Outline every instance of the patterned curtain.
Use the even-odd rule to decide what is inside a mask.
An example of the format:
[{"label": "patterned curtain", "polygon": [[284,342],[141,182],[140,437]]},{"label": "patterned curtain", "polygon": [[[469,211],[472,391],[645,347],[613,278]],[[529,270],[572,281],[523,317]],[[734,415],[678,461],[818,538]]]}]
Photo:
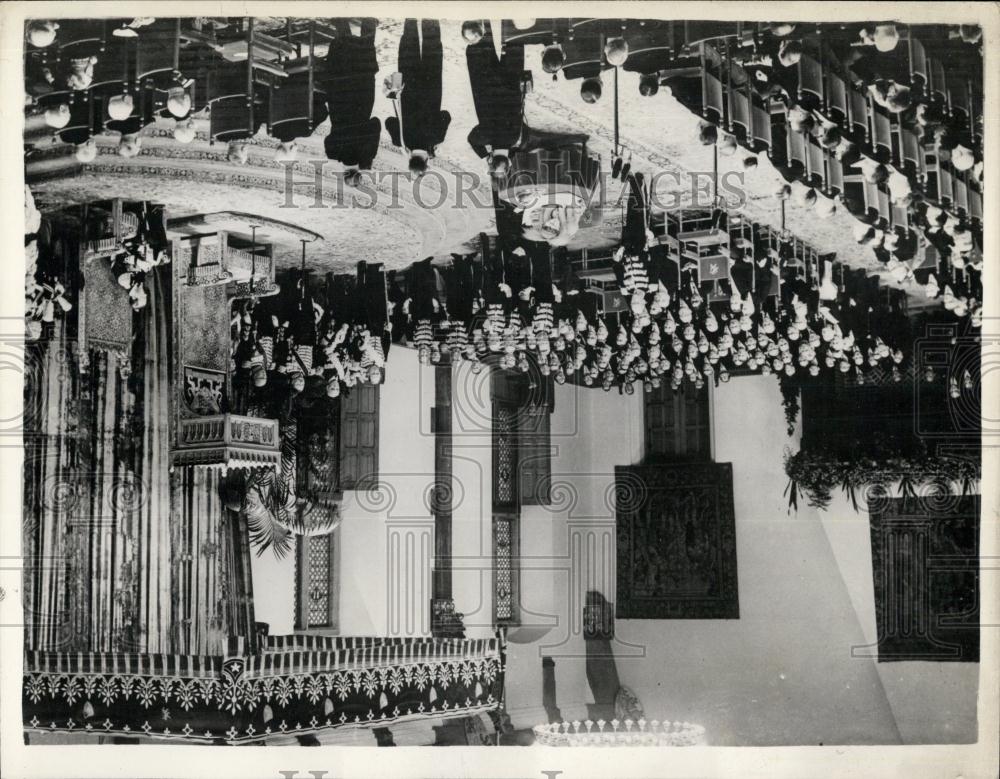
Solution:
[{"label": "patterned curtain", "polygon": [[170,269],[157,268],[146,278],[148,305],[135,316],[135,342],[129,359],[112,351],[89,350],[86,366],[81,366],[72,337],[73,323],[55,322],[47,339],[30,345],[26,356],[25,416],[24,571],[26,648],[43,650],[224,654],[229,636],[252,638],[254,624],[249,572],[249,539],[246,519],[226,510],[220,497],[220,471],[199,467],[170,472]]},{"label": "patterned curtain", "polygon": [[112,352],[90,350],[84,372],[72,339],[67,338],[65,324],[55,323],[51,340],[32,346],[31,368],[26,379],[25,406],[31,412],[26,420],[24,526],[26,643],[29,648],[89,651],[137,651],[134,635],[136,538],[133,516],[146,498],[145,484],[136,472],[133,439],[135,397],[128,383],[128,360]]},{"label": "patterned curtain", "polygon": [[178,481],[178,521],[171,526],[175,583],[172,606],[175,633],[171,651],[186,654],[218,654],[225,648],[226,600],[224,511],[219,494],[220,471],[198,466],[188,466],[180,470]]},{"label": "patterned curtain", "polygon": [[79,647],[95,651],[135,651],[133,623],[135,618],[134,577],[135,540],[132,515],[143,499],[145,489],[135,474],[132,414],[134,395],[128,386],[127,363],[114,352],[91,351],[88,371],[80,383],[80,428],[86,432],[78,447],[80,469],[75,480],[79,500],[69,517],[67,550],[72,586],[70,590],[71,614]]},{"label": "patterned curtain", "polygon": [[138,615],[136,634],[137,652],[171,652],[171,608],[173,585],[171,578],[171,526],[176,516],[171,500],[171,477],[169,471],[170,418],[169,414],[170,368],[171,267],[157,267],[146,278],[148,306],[141,310],[135,330],[137,334],[134,363],[141,376],[141,407],[135,414],[141,422],[136,469],[146,492],[135,516],[135,532],[141,548],[136,567]]},{"label": "patterned curtain", "polygon": [[70,351],[67,347],[64,322],[56,321],[50,339],[25,345],[24,435],[25,445],[23,516],[25,641],[28,648],[63,649],[76,645],[69,616],[66,552],[67,515],[77,502],[77,485],[64,477],[75,466],[75,418],[71,411],[76,390]]}]

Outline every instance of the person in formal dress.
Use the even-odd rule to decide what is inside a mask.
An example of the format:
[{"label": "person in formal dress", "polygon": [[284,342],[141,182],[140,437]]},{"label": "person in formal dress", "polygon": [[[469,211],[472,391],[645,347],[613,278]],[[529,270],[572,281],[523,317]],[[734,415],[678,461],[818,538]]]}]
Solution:
[{"label": "person in formal dress", "polygon": [[74,155],[76,160],[81,163],[86,164],[96,159],[97,153],[97,143],[92,139],[87,140],[75,145]]},{"label": "person in formal dress", "polygon": [[183,86],[172,86],[167,91],[166,105],[168,113],[176,119],[182,119],[188,117],[192,108],[192,102],[191,97]]},{"label": "person in formal dress", "polygon": [[429,160],[434,157],[437,146],[444,141],[451,119],[449,112],[441,109],[443,56],[439,21],[430,19],[406,19],[399,46],[398,69],[402,76],[403,85],[399,97],[399,116],[387,117],[385,124],[394,145],[403,147],[409,151],[409,169],[415,176],[426,172]]},{"label": "person in formal dress", "polygon": [[83,57],[70,59],[68,63],[68,69],[64,76],[66,86],[73,90],[84,90],[90,87],[93,80],[94,67],[98,61],[96,54],[88,57]]},{"label": "person in formal dress", "polygon": [[586,103],[593,104],[599,101],[602,95],[603,89],[603,82],[599,75],[583,79],[580,90],[581,97]]},{"label": "person in formal dress", "polygon": [[298,151],[298,146],[295,140],[283,140],[275,150],[274,155],[274,161],[279,163],[288,162],[293,162],[297,159]]},{"label": "person in formal dress", "polygon": [[[56,133],[61,142],[76,146],[77,159],[82,162],[92,160],[96,153],[96,144],[92,139],[96,132],[98,123],[95,116],[96,109],[91,101],[77,100],[68,105],[69,118]],[[95,153],[91,156],[91,147]],[[82,157],[89,157],[85,161]]]},{"label": "person in formal dress", "polygon": [[466,47],[466,58],[478,124],[469,132],[468,141],[479,157],[487,159],[491,173],[498,176],[507,175],[510,165],[509,154],[520,143],[523,127],[524,44],[509,43],[502,54],[497,54],[491,22],[477,22],[482,33],[477,41]]},{"label": "person in formal dress", "polygon": [[130,158],[137,156],[141,150],[141,136],[137,133],[124,133],[119,140],[118,153],[121,157]]},{"label": "person in formal dress", "polygon": [[370,170],[377,154],[382,125],[380,119],[372,116],[375,97],[375,81],[378,70],[375,45],[376,19],[364,18],[357,24],[344,20],[335,20],[334,27],[338,36],[331,42],[325,61],[324,82],[331,125],[324,142],[327,158],[341,162],[347,170],[347,183],[356,183],[362,170]]},{"label": "person in formal dress", "polygon": [[630,53],[630,48],[627,41],[624,37],[618,36],[607,40],[604,47],[604,53],[606,62],[613,67],[622,67],[626,62]]}]

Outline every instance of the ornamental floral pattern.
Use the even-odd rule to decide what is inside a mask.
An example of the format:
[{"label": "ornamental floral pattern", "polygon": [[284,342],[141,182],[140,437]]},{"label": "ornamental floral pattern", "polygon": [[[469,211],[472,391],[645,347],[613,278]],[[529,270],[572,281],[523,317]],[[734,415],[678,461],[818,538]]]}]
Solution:
[{"label": "ornamental floral pattern", "polygon": [[233,743],[262,740],[273,734],[306,733],[334,727],[383,725],[401,718],[453,716],[499,708],[504,668],[499,655],[390,665],[363,669],[321,670],[277,676],[257,677],[245,675],[245,662],[228,661],[219,679],[131,674],[73,674],[31,670],[23,676],[23,708],[25,729],[48,731],[92,731],[101,735],[131,735]]}]

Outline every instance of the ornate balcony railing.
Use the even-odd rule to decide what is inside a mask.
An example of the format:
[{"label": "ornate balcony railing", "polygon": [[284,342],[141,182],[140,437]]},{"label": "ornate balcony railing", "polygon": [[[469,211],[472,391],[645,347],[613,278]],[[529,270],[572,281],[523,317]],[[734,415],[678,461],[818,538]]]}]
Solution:
[{"label": "ornate balcony railing", "polygon": [[280,461],[280,440],[277,420],[226,414],[179,419],[178,444],[172,452],[173,465],[202,465],[228,467],[248,467],[277,466]]},{"label": "ornate balcony railing", "polygon": [[[405,719],[454,717],[499,708],[503,683],[503,659],[499,638],[481,640],[370,639],[375,643],[352,647],[353,639],[334,639],[329,648],[295,651],[296,641],[278,642],[281,650],[237,657],[103,653],[26,652],[23,686],[23,721],[27,732],[78,732],[94,736],[143,737],[200,743],[254,743],[279,735],[308,735],[340,727],[381,727]],[[305,642],[320,647],[326,641]]]},{"label": "ornate balcony railing", "polygon": [[484,657],[494,653],[496,645],[496,638],[484,639],[417,637],[342,636],[331,636],[304,634],[265,636],[263,652],[269,654],[323,651],[349,651],[358,653],[362,650],[378,648],[391,652],[394,648],[402,648],[403,654],[394,658],[400,661],[418,660],[430,655],[437,657]]},{"label": "ornate balcony railing", "polygon": [[270,256],[255,254],[246,250],[232,247],[227,244],[224,250],[224,263],[227,270],[231,272],[236,280],[246,280],[252,278],[264,278],[273,280],[274,274],[273,260]]},{"label": "ornate balcony railing", "polygon": [[93,258],[113,255],[123,250],[118,237],[114,236],[110,236],[104,238],[88,241],[86,245],[86,250],[88,258]]}]

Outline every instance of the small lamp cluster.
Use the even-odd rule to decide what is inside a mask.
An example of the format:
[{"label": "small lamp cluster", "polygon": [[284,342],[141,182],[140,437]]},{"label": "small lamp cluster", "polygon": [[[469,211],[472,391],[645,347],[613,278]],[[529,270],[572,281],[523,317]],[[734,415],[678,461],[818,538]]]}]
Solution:
[{"label": "small lamp cluster", "polygon": [[695,723],[664,720],[665,721],[639,719],[638,721],[613,719],[609,723],[603,720],[591,721],[560,722],[536,725],[533,729],[536,744],[550,746],[690,746],[698,743],[704,738],[705,728]]}]

